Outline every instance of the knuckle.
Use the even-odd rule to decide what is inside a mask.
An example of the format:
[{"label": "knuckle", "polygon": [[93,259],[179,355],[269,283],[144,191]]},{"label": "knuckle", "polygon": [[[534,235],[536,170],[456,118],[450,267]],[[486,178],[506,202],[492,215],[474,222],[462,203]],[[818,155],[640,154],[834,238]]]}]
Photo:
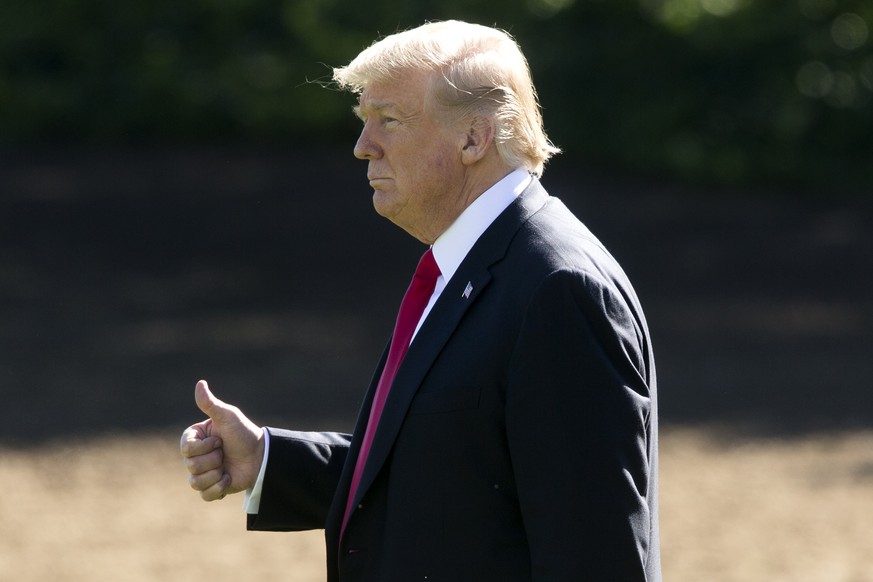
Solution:
[{"label": "knuckle", "polygon": [[205,473],[211,470],[217,469],[221,467],[223,457],[220,451],[214,451],[210,453],[187,457],[183,460],[189,472],[195,475]]},{"label": "knuckle", "polygon": [[199,473],[193,473],[188,476],[189,483],[192,489],[203,492],[207,490],[215,484],[220,479],[220,475],[216,470]]},{"label": "knuckle", "polygon": [[223,499],[227,493],[222,481],[220,478],[219,481],[211,486],[201,491],[201,498],[205,501],[217,501]]},{"label": "knuckle", "polygon": [[184,463],[188,471],[193,475],[203,472],[198,470],[198,463],[196,457],[187,457],[184,459]]},{"label": "knuckle", "polygon": [[186,458],[196,456],[199,452],[200,446],[202,441],[192,439],[188,439],[181,442],[180,449],[181,455]]}]

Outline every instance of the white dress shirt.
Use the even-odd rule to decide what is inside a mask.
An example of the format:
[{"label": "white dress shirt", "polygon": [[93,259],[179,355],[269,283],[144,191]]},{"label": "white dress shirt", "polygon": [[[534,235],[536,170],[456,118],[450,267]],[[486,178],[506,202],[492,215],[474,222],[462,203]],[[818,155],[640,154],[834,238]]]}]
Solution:
[{"label": "white dress shirt", "polygon": [[[478,239],[491,224],[517,197],[530,184],[531,176],[526,170],[518,169],[510,173],[487,190],[471,203],[454,222],[432,245],[433,255],[441,273],[436,282],[434,290],[424,310],[413,335],[412,341],[440,295]],[[254,514],[258,513],[264,475],[269,455],[269,433],[265,431],[265,444],[264,459],[255,485],[245,493],[244,509],[247,513]]]}]

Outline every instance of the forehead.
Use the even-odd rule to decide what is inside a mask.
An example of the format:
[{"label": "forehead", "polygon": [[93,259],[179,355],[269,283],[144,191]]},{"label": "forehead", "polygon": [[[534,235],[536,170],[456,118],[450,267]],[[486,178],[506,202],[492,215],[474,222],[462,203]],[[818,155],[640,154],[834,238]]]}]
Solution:
[{"label": "forehead", "polygon": [[404,112],[410,114],[424,110],[426,105],[430,85],[428,76],[421,74],[407,73],[395,79],[370,83],[360,94],[358,102],[358,109],[365,112],[388,110]]}]

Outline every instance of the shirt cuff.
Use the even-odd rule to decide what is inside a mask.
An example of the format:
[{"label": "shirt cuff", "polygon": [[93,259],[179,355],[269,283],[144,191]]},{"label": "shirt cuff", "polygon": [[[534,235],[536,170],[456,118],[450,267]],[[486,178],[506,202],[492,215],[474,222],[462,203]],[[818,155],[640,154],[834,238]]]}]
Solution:
[{"label": "shirt cuff", "polygon": [[269,457],[270,439],[270,432],[264,428],[264,455],[258,476],[254,485],[249,489],[245,493],[243,508],[247,514],[258,514],[259,508],[266,466]]}]

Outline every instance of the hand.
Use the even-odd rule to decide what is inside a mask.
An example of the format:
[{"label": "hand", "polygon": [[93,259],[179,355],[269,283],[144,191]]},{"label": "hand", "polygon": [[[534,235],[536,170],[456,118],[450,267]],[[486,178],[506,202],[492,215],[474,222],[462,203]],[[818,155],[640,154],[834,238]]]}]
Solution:
[{"label": "hand", "polygon": [[200,380],[195,387],[195,400],[199,409],[208,416],[206,420],[188,427],[182,434],[180,448],[186,466],[190,474],[189,481],[192,488],[198,491],[204,501],[223,499],[226,495],[246,490],[254,485],[262,463],[264,454],[264,437],[263,430],[250,421],[237,407],[226,404],[212,394],[206,381]]}]

